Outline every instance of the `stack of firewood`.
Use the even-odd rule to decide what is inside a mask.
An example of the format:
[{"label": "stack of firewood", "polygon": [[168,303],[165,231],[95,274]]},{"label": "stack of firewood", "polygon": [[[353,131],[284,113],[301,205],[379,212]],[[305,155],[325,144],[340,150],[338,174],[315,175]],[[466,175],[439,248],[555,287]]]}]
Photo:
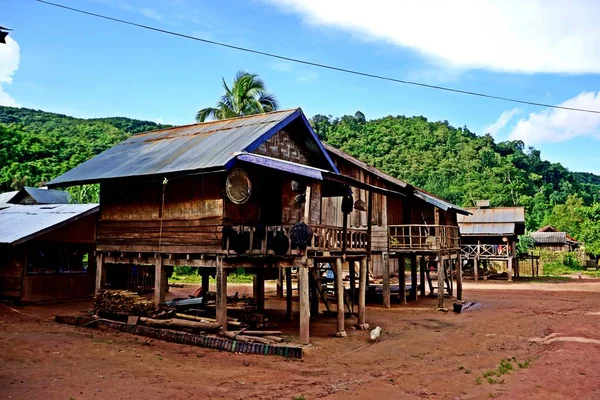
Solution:
[{"label": "stack of firewood", "polygon": [[153,313],[155,309],[153,302],[145,298],[138,295],[137,293],[124,290],[101,290],[94,296],[94,308],[97,315],[100,312],[119,314],[123,314],[143,316]]}]

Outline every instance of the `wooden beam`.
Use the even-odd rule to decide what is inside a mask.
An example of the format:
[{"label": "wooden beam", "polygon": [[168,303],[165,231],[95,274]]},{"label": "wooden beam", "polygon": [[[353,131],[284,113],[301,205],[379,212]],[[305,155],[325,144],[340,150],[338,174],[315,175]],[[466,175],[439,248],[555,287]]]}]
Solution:
[{"label": "wooden beam", "polygon": [[303,218],[304,223],[309,224],[310,222],[310,214],[311,194],[311,186],[309,183],[306,188],[305,195],[305,204]]},{"label": "wooden beam", "polygon": [[479,260],[480,250],[481,242],[482,241],[478,240],[477,249],[474,259],[474,281],[478,282],[478,276],[479,270],[478,272]]},{"label": "wooden beam", "polygon": [[388,253],[384,252],[383,255],[383,295],[383,308],[390,308],[391,304],[390,299],[390,261]]},{"label": "wooden beam", "polygon": [[398,259],[398,263],[399,285],[399,291],[398,296],[401,304],[407,304],[406,291],[406,281],[405,256],[400,256]]},{"label": "wooden beam", "polygon": [[373,201],[374,193],[371,191],[368,192],[367,216],[367,233],[368,237],[367,256],[368,261],[372,260],[371,259],[372,239],[372,221],[373,205]]},{"label": "wooden beam", "polygon": [[363,329],[368,329],[368,325],[366,325],[366,297],[367,275],[367,269],[368,267],[367,262],[367,258],[363,258],[360,263],[359,278],[359,288],[358,311],[358,322],[359,326]]},{"label": "wooden beam", "polygon": [[416,255],[411,255],[410,257],[411,271],[411,283],[410,296],[411,300],[415,301],[418,297],[417,284],[418,275],[417,271],[418,267],[417,264]]},{"label": "wooden beam", "polygon": [[345,265],[348,265],[349,272],[350,278],[350,297],[352,309],[351,311],[353,315],[356,302],[355,294],[356,290],[356,267],[355,267],[358,262],[356,261],[350,261],[345,263]]},{"label": "wooden beam", "polygon": [[462,302],[463,298],[462,275],[462,262],[460,250],[457,254],[456,263],[457,286],[457,300]]},{"label": "wooden beam", "polygon": [[292,283],[292,274],[291,267],[285,267],[286,285],[286,317],[290,322],[293,318],[292,301],[293,292]]},{"label": "wooden beam", "polygon": [[306,264],[298,268],[298,278],[300,303],[299,332],[299,340],[301,344],[309,344],[310,340],[310,316],[309,293],[309,275],[308,262],[313,261],[309,259]]},{"label": "wooden beam", "polygon": [[203,291],[206,295],[207,292],[209,292],[210,284],[210,276],[208,272],[202,272],[202,281],[201,283]]},{"label": "wooden beam", "polygon": [[155,261],[155,274],[154,297],[154,302],[156,306],[165,301],[165,288],[164,284],[165,280],[165,273],[163,263],[163,258],[162,254],[157,254]]},{"label": "wooden beam", "polygon": [[104,257],[102,253],[97,253],[96,258],[96,273],[95,290],[96,294],[99,290],[101,290],[105,284],[106,278],[106,271],[104,267]]},{"label": "wooden beam", "polygon": [[[284,275],[284,271],[282,268],[278,268],[278,277],[276,283],[276,296],[279,298],[283,298],[283,287]],[[263,241],[266,242],[266,240]]]},{"label": "wooden beam", "polygon": [[260,312],[264,311],[265,301],[264,269],[264,265],[259,265],[254,276],[254,283],[253,287],[254,291],[254,297],[257,303],[257,310]]},{"label": "wooden beam", "polygon": [[438,308],[440,309],[444,308],[444,296],[445,292],[444,271],[444,264],[443,266],[444,261],[440,253],[438,256],[437,265],[438,287],[437,286],[438,292]]},{"label": "wooden beam", "polygon": [[226,331],[227,323],[227,270],[224,268],[222,259],[218,259],[217,263],[216,276],[216,318],[219,323],[223,326],[223,330]]},{"label": "wooden beam", "polygon": [[421,296],[425,296],[426,292],[425,288],[426,284],[425,269],[426,271],[427,263],[426,256],[422,255],[420,257],[420,277],[419,281],[420,287],[420,292]]},{"label": "wooden beam", "polygon": [[345,291],[343,281],[343,263],[341,257],[336,260],[336,267],[335,278],[337,301],[337,331],[336,336],[341,337],[346,337],[347,335],[345,331],[344,294]]}]

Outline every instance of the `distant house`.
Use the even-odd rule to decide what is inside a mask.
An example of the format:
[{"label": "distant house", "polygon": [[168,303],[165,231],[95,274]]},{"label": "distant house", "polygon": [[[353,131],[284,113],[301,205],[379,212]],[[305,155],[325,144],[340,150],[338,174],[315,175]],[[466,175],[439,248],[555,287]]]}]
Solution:
[{"label": "distant house", "polygon": [[534,242],[534,246],[536,249],[552,251],[565,251],[563,252],[573,251],[581,245],[577,240],[570,236],[566,232],[562,232],[552,226],[548,225],[541,228],[537,231],[530,234],[530,235]]},{"label": "distant house", "polygon": [[0,297],[22,302],[36,302],[61,300],[85,297],[94,293],[95,266],[93,257],[96,221],[99,208],[97,204],[40,204],[26,205],[5,204],[0,207]]},{"label": "distant house", "polygon": [[0,206],[8,204],[68,204],[70,201],[69,193],[65,191],[29,187],[25,187],[18,191],[15,191],[0,193]]},{"label": "distant house", "polygon": [[524,207],[503,207],[491,208],[489,201],[477,201],[477,207],[466,209],[472,214],[467,216],[458,215],[458,220],[461,236],[461,247],[463,257],[478,267],[474,269],[474,276],[477,281],[479,274],[480,262],[485,265],[489,262],[505,262],[507,267],[509,281],[512,280],[512,275],[516,253],[516,244],[518,240],[518,235],[524,234],[525,228],[525,212]]}]

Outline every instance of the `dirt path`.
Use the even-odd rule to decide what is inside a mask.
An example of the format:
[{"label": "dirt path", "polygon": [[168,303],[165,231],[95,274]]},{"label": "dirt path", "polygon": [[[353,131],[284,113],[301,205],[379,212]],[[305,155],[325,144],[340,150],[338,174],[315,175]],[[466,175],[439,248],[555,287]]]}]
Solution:
[{"label": "dirt path", "polygon": [[[542,399],[600,399],[600,345],[593,342],[600,339],[600,281],[585,282],[508,284],[503,282],[466,283],[465,290],[468,300],[480,302],[481,307],[460,314],[434,312],[435,299],[426,298],[406,306],[395,305],[386,311],[374,303],[368,310],[368,323],[383,327],[382,339],[373,345],[367,340],[368,332],[352,330],[348,321],[348,338],[337,339],[330,336],[335,329],[335,319],[318,316],[312,324],[313,346],[302,361],[252,355],[241,355],[155,341],[122,333],[57,325],[47,320],[57,313],[76,313],[89,307],[90,302],[77,302],[60,305],[18,307],[18,313],[0,304],[0,398],[25,399],[39,398],[52,399],[135,399],[139,398],[184,399],[222,398],[227,399],[292,399],[295,395],[309,399],[320,398],[437,399],[531,398]],[[513,357],[513,371],[490,384],[485,377],[477,380],[486,371],[497,369],[502,359]],[[296,334],[296,323],[281,324],[281,330]],[[547,338],[584,338],[590,341],[531,340]],[[269,300],[266,307],[283,310],[282,301]],[[188,289],[173,289],[174,295],[184,295]],[[248,290],[248,285],[236,285],[241,293]],[[273,311],[275,318],[282,311]]]}]

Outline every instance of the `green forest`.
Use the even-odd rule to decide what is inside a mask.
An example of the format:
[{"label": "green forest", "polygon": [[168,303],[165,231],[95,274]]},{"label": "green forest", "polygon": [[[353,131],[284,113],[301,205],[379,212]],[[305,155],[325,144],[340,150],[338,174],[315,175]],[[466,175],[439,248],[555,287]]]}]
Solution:
[{"label": "green forest", "polygon": [[[455,128],[446,121],[432,122],[423,117],[390,116],[378,119],[367,120],[362,112],[336,118],[317,114],[310,120],[321,139],[378,168],[387,173],[462,206],[472,206],[475,199],[490,199],[493,206],[524,205],[527,211],[527,229],[533,230],[548,223],[567,231],[578,239],[584,241],[589,252],[600,254],[600,176],[587,173],[572,172],[560,164],[543,160],[539,150],[527,148],[519,141],[496,142],[490,135],[477,135],[466,127]],[[135,133],[167,127],[156,123],[120,117],[110,118],[80,119],[58,114],[22,108],[0,107],[0,192],[18,189],[23,186],[39,186]],[[97,187],[69,188],[75,202],[97,201]]]}]

